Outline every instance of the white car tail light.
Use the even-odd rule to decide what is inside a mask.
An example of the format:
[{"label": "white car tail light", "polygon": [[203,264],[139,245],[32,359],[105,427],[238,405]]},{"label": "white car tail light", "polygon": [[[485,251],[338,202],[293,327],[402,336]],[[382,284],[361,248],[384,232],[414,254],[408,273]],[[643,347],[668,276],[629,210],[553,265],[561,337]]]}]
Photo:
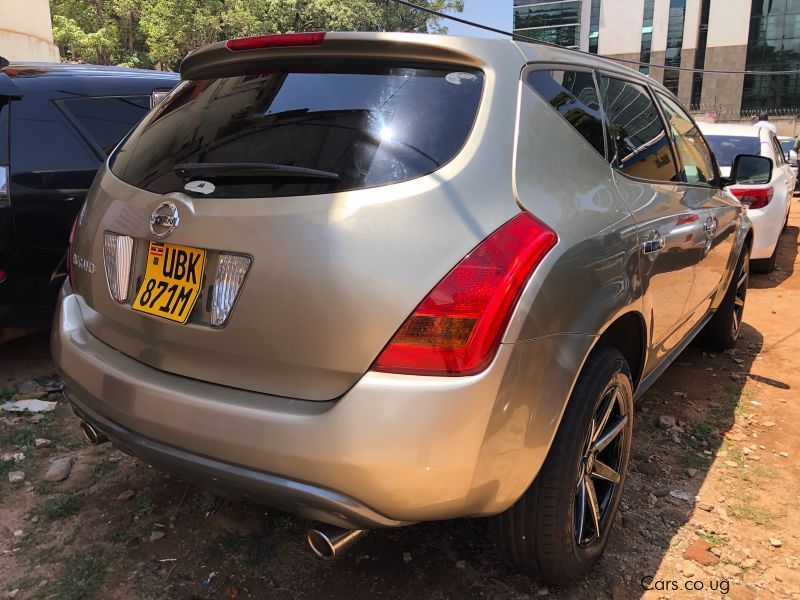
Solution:
[{"label": "white car tail light", "polygon": [[123,235],[107,232],[104,235],[104,245],[103,250],[106,275],[110,294],[116,302],[125,302],[128,298],[132,258],[133,238]]},{"label": "white car tail light", "polygon": [[240,255],[223,253],[220,257],[212,293],[211,310],[211,325],[217,327],[223,326],[227,321],[231,310],[234,305],[251,263],[250,257]]},{"label": "white car tail light", "polygon": [[770,186],[761,188],[730,188],[731,193],[739,199],[741,203],[752,209],[758,209],[766,207],[774,196],[774,188]]}]

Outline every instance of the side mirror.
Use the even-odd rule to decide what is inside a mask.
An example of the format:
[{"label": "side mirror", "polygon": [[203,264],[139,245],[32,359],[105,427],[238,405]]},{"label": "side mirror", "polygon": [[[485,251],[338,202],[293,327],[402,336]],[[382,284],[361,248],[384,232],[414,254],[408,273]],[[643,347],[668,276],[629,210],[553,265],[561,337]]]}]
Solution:
[{"label": "side mirror", "polygon": [[750,185],[767,184],[772,180],[773,162],[770,158],[756,155],[747,155],[743,154],[735,156],[731,170],[730,176],[725,183],[727,185],[737,184]]}]

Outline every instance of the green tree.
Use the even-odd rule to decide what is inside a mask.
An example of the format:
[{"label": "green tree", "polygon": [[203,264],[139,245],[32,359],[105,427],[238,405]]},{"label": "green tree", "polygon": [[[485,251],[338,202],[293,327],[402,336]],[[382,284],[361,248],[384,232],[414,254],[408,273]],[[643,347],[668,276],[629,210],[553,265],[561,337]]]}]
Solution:
[{"label": "green tree", "polygon": [[[391,31],[446,32],[446,28],[432,15],[400,5],[390,0],[51,0],[54,37],[64,59],[129,66],[176,68],[187,53],[204,45],[227,38],[300,31]],[[415,0],[418,4],[438,11],[461,12],[464,0]]]}]

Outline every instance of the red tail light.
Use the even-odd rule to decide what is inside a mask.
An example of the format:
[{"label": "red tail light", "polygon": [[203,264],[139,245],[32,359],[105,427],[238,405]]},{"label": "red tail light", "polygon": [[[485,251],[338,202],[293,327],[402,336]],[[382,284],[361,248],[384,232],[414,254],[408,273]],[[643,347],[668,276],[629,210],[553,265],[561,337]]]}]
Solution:
[{"label": "red tail light", "polygon": [[741,203],[746,205],[751,209],[755,209],[762,208],[768,205],[774,195],[774,191],[772,187],[766,187],[764,188],[731,188],[730,191],[739,199]]},{"label": "red tail light", "polygon": [[226,41],[226,47],[232,51],[242,51],[256,49],[283,47],[312,46],[321,45],[325,37],[325,32],[311,32],[309,33],[300,33],[268,35],[234,39]]},{"label": "red tail light", "polygon": [[81,212],[79,211],[72,223],[68,240],[68,246],[66,254],[66,270],[68,279],[71,287],[73,286],[73,276],[72,253],[72,248],[77,224]]},{"label": "red tail light", "polygon": [[512,311],[531,273],[557,241],[556,234],[530,214],[524,212],[509,221],[493,233],[467,255],[428,295],[399,329],[372,366],[374,371],[422,375],[460,376],[478,373],[489,365],[495,354]]}]

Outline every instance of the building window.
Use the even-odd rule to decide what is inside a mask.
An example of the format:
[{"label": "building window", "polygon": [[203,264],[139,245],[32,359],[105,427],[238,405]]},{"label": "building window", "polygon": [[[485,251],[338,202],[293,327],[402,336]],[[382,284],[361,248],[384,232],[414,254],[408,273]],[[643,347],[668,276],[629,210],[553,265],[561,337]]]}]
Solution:
[{"label": "building window", "polygon": [[514,34],[520,37],[548,42],[570,47],[578,47],[580,42],[580,22],[581,4],[580,0],[543,1],[539,0],[514,0]]},{"label": "building window", "polygon": [[589,36],[589,53],[598,54],[599,39],[600,19],[601,0],[592,0],[591,4],[590,13]]},{"label": "building window", "polygon": [[[683,34],[685,15],[685,10],[686,0],[670,0],[670,4],[667,37],[667,42],[665,58],[665,66],[680,67],[681,63],[681,51],[683,40]],[[678,91],[679,77],[680,71],[672,69],[665,69],[664,76],[664,86],[672,92],[677,95]]]},{"label": "building window", "polygon": [[[753,0],[752,7],[746,65],[746,69],[757,71],[794,70],[800,68],[800,0],[789,0],[778,2],[771,0]],[[796,108],[800,105],[800,76],[794,75],[745,75],[741,109],[747,110]]]},{"label": "building window", "polygon": [[[652,40],[653,18],[655,0],[645,0],[642,33],[642,37],[640,55],[640,62],[645,63],[650,63]],[[649,67],[643,67],[639,70],[645,74],[649,74]]]},{"label": "building window", "polygon": [[[710,5],[710,0],[702,0],[700,25],[699,29],[697,50],[694,68],[702,70],[704,67],[709,23]],[[693,76],[691,98],[690,102],[693,108],[699,108],[701,103],[703,79],[703,73],[695,72]]]}]

